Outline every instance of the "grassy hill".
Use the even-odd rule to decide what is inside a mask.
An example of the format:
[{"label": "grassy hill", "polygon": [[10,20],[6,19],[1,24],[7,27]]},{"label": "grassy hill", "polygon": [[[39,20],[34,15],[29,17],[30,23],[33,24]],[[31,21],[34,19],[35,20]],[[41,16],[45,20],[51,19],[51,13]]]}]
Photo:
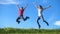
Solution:
[{"label": "grassy hill", "polygon": [[45,29],[24,29],[12,28],[0,28],[0,34],[60,34],[60,29],[49,29],[51,30]]}]

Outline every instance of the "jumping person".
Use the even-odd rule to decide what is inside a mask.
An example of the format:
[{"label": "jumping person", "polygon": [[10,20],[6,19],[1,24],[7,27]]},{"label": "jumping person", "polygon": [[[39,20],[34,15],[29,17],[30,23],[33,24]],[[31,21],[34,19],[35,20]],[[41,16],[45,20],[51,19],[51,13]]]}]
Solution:
[{"label": "jumping person", "polygon": [[43,23],[44,21],[47,25],[48,26],[49,26],[48,22],[46,20],[45,21],[42,13],[43,11],[44,10],[51,7],[52,6],[46,6],[48,7],[44,8],[40,5],[37,6],[35,2],[33,3],[36,8],[37,8],[38,12],[38,16],[37,23],[40,29],[41,25],[40,26],[39,21],[42,17]]},{"label": "jumping person", "polygon": [[16,20],[16,21],[19,25],[20,22],[19,19],[23,19],[25,21],[28,19],[30,18],[26,16],[26,18],[23,17],[24,11],[27,7],[28,5],[28,4],[24,7],[19,7],[17,3],[16,5],[17,7],[19,12],[19,16]]}]

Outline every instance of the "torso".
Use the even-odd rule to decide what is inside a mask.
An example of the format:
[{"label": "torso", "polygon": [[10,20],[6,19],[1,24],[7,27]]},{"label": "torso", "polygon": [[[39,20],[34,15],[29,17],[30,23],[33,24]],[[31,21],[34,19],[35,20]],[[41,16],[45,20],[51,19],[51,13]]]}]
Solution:
[{"label": "torso", "polygon": [[20,9],[19,12],[20,17],[22,14],[23,16],[24,9]]},{"label": "torso", "polygon": [[38,16],[40,17],[42,13],[42,9],[38,8]]}]

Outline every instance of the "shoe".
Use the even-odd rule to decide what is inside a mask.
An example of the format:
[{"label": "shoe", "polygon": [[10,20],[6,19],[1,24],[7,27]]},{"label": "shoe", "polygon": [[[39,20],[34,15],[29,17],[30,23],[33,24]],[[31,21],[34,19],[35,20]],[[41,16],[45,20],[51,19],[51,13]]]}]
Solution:
[{"label": "shoe", "polygon": [[39,24],[39,30],[41,26]]},{"label": "shoe", "polygon": [[49,26],[48,22],[47,25],[48,26]]},{"label": "shoe", "polygon": [[19,24],[20,22],[21,21],[16,22]]},{"label": "shoe", "polygon": [[28,19],[29,19],[29,17],[25,17]]},{"label": "shoe", "polygon": [[25,17],[27,18],[23,20],[26,21],[28,18],[29,20],[29,17]]},{"label": "shoe", "polygon": [[44,21],[47,25],[48,26],[49,26],[48,22]]}]

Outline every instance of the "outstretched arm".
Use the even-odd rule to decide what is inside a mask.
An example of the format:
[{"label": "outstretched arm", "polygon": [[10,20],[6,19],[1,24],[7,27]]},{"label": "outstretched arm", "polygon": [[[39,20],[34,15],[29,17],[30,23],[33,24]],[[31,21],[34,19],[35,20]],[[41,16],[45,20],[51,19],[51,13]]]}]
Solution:
[{"label": "outstretched arm", "polygon": [[20,8],[18,4],[16,4],[16,5],[19,11]]},{"label": "outstretched arm", "polygon": [[33,3],[36,8],[38,8],[38,6],[34,1]]},{"label": "outstretched arm", "polygon": [[44,10],[50,8],[51,6],[50,5],[45,8],[42,9]]},{"label": "outstretched arm", "polygon": [[29,4],[25,4],[27,5],[23,8],[26,9],[28,5]]}]

